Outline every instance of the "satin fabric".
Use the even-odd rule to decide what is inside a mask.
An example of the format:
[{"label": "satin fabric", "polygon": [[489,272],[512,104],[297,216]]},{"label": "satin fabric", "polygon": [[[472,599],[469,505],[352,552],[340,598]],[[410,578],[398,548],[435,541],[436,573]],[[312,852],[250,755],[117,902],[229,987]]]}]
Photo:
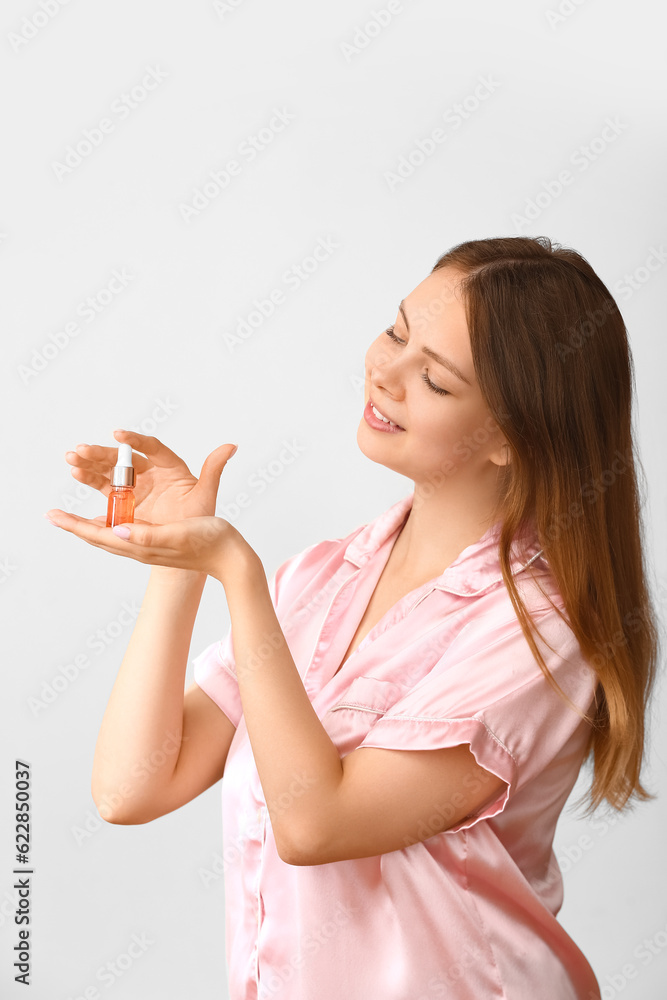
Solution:
[{"label": "satin fabric", "polygon": [[[413,502],[412,493],[345,537],[320,541],[284,562],[269,581],[273,605],[309,698],[341,756],[361,746],[395,749],[432,749],[468,743],[480,765],[508,782],[508,789],[450,830],[430,835],[425,825],[421,842],[379,856],[297,867],[280,860],[246,729],[235,671],[232,632],[207,647],[194,661],[194,679],[236,726],[222,782],[223,849],[226,911],[226,952],[231,1000],[429,1000],[442,996],[452,1000],[597,1000],[600,986],[586,958],[556,919],[563,897],[562,878],[552,847],[556,823],[581,767],[590,726],[549,686],[524,637],[502,577],[498,552],[499,522],[461,553],[442,574],[405,596],[387,612],[336,674]],[[538,647],[558,684],[581,711],[590,709],[598,682],[570,628],[548,602],[564,607],[536,538],[529,536],[512,548],[512,574],[549,648],[538,639]],[[298,796],[307,786],[296,774],[291,792]],[[447,803],[434,803],[434,818],[446,814]]]}]

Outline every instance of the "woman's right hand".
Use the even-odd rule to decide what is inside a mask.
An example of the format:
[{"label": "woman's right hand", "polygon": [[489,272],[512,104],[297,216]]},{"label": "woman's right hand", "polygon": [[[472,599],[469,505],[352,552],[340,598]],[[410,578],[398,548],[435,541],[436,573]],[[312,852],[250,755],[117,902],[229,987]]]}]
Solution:
[{"label": "woman's right hand", "polygon": [[[220,476],[228,460],[234,452],[234,446],[229,444],[221,445],[208,455],[203,464],[199,479],[194,477],[183,460],[156,438],[125,430],[115,430],[114,437],[121,443],[130,444],[133,449],[132,459],[135,470],[135,516],[140,520],[156,524],[164,524],[191,517],[214,515]],[[72,475],[76,480],[101,492],[107,498],[109,494],[111,469],[117,462],[117,448],[82,444],[65,455],[66,460],[72,467]]]}]

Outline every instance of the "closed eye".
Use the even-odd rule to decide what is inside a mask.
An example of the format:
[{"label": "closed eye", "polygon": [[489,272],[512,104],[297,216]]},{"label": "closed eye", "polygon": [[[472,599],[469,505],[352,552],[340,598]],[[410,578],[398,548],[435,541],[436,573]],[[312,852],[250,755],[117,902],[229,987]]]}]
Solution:
[{"label": "closed eye", "polygon": [[[448,391],[441,388],[432,383],[428,376],[428,369],[426,372],[422,373],[421,377],[432,391],[441,395],[451,394]],[[384,331],[396,344],[403,344],[406,342],[394,334],[394,326],[391,326]]]}]

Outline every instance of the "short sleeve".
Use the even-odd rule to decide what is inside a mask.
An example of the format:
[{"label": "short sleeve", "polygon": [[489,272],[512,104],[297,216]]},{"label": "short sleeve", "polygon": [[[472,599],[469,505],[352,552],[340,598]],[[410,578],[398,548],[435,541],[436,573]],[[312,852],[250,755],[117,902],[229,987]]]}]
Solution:
[{"label": "short sleeve", "polygon": [[237,728],[242,714],[242,709],[233,651],[231,625],[224,639],[211,643],[193,660],[195,682],[212,699]]},{"label": "short sleeve", "polygon": [[[454,832],[501,813],[516,791],[542,772],[569,743],[576,731],[590,726],[550,684],[534,656],[516,618],[485,633],[482,622],[471,622],[426,676],[375,723],[360,746],[408,750],[427,750],[468,744],[479,765],[504,780],[508,785],[473,818],[451,828]],[[596,674],[582,655],[575,635],[554,609],[533,619],[552,651],[536,636],[537,645],[554,679],[581,712],[589,712],[597,685]]]},{"label": "short sleeve", "polygon": [[[233,645],[233,632],[231,624],[225,637],[210,644],[193,660],[194,680],[228,717],[237,728],[243,712],[238,683]],[[319,565],[330,555],[332,548],[340,540],[327,540],[312,545],[284,561],[268,581],[269,592],[277,617],[281,622],[290,605],[300,592],[303,573],[310,574],[315,572]]]}]

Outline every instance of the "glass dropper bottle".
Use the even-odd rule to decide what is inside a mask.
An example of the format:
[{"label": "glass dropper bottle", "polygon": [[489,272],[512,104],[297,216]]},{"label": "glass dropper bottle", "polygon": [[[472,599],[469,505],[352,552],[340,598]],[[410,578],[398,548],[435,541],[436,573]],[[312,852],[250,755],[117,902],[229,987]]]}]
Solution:
[{"label": "glass dropper bottle", "polygon": [[120,443],[118,447],[117,465],[111,470],[111,490],[108,499],[106,527],[113,527],[122,523],[130,523],[134,521],[135,495],[134,491],[135,479],[135,472],[132,462],[132,445]]}]

